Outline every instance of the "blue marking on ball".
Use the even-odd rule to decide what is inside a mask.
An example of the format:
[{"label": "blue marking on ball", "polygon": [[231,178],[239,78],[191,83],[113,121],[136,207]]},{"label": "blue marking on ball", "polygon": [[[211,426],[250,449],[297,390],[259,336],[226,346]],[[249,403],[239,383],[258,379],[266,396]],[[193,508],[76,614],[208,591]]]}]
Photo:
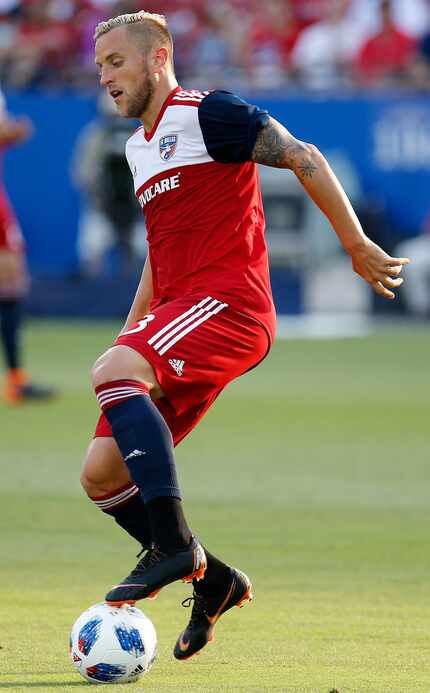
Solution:
[{"label": "blue marking on ball", "polygon": [[144,655],[145,649],[139,631],[135,628],[131,628],[123,625],[115,627],[115,632],[121,647],[125,651],[137,657]]},{"label": "blue marking on ball", "polygon": [[102,617],[95,617],[86,623],[81,629],[79,633],[78,640],[78,648],[85,656],[88,655],[95,643],[99,636],[100,630],[100,625],[102,622]]},{"label": "blue marking on ball", "polygon": [[113,665],[104,663],[100,663],[98,664],[87,668],[86,672],[89,678],[101,682],[113,682],[126,674],[126,667],[124,666]]}]

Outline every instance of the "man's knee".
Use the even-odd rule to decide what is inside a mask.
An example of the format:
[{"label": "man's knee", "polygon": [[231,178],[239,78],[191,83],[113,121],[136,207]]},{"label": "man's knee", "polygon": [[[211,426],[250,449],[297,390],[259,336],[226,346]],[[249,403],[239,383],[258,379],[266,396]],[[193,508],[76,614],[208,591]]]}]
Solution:
[{"label": "man's knee", "polygon": [[106,494],[113,490],[120,485],[114,479],[110,479],[107,475],[100,473],[100,469],[94,466],[91,462],[91,460],[86,459],[81,470],[80,477],[80,482],[83,489],[90,498],[101,496]]},{"label": "man's knee", "polygon": [[128,379],[135,380],[142,382],[147,386],[150,391],[160,389],[153,369],[146,359],[137,352],[126,346],[119,345],[111,348],[98,358],[92,370],[92,381],[94,388],[111,381]]},{"label": "man's knee", "polygon": [[87,467],[84,462],[84,465],[81,470],[80,477],[80,483],[82,487],[86,494],[90,497],[94,497],[98,495],[103,495],[103,491],[100,491],[100,486],[92,476],[91,469]]},{"label": "man's knee", "polygon": [[87,495],[91,497],[101,496],[109,493],[122,486],[126,485],[130,480],[128,468],[124,465],[122,457],[115,442],[112,438],[95,438],[90,444],[85,457],[81,471],[80,478],[80,482]]}]

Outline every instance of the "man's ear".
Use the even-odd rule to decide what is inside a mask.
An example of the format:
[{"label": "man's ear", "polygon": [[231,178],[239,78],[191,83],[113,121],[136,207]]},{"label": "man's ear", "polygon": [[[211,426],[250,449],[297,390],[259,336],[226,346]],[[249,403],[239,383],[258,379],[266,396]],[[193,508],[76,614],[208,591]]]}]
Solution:
[{"label": "man's ear", "polygon": [[153,61],[155,72],[159,72],[159,71],[167,66],[169,59],[169,54],[167,48],[163,47],[158,47],[154,52],[153,57]]}]

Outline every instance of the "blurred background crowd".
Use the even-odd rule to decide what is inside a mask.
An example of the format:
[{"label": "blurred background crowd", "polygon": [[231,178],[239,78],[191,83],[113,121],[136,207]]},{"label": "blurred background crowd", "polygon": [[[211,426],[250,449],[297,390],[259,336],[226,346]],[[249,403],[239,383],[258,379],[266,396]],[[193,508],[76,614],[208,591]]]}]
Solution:
[{"label": "blurred background crowd", "polygon": [[4,84],[22,88],[41,86],[94,86],[93,32],[95,24],[109,16],[145,9],[166,14],[175,40],[175,62],[180,81],[193,81],[195,86],[241,88],[276,89],[286,87],[302,87],[315,89],[403,87],[424,90],[430,89],[430,6],[427,0],[267,0],[263,4],[258,0],[168,0],[164,2],[127,0],[0,0],[0,78]]}]

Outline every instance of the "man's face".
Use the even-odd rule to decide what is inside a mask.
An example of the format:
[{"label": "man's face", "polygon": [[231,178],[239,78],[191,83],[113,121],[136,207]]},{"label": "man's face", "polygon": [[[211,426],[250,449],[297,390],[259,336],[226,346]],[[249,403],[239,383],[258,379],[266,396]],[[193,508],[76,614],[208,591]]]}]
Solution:
[{"label": "man's face", "polygon": [[124,117],[140,118],[147,108],[152,97],[154,88],[150,78],[146,59],[141,48],[137,45],[132,35],[127,31],[127,27],[123,26],[116,28],[101,36],[96,42],[95,55],[95,61],[100,70],[100,84],[105,87],[114,101],[120,114]]}]

